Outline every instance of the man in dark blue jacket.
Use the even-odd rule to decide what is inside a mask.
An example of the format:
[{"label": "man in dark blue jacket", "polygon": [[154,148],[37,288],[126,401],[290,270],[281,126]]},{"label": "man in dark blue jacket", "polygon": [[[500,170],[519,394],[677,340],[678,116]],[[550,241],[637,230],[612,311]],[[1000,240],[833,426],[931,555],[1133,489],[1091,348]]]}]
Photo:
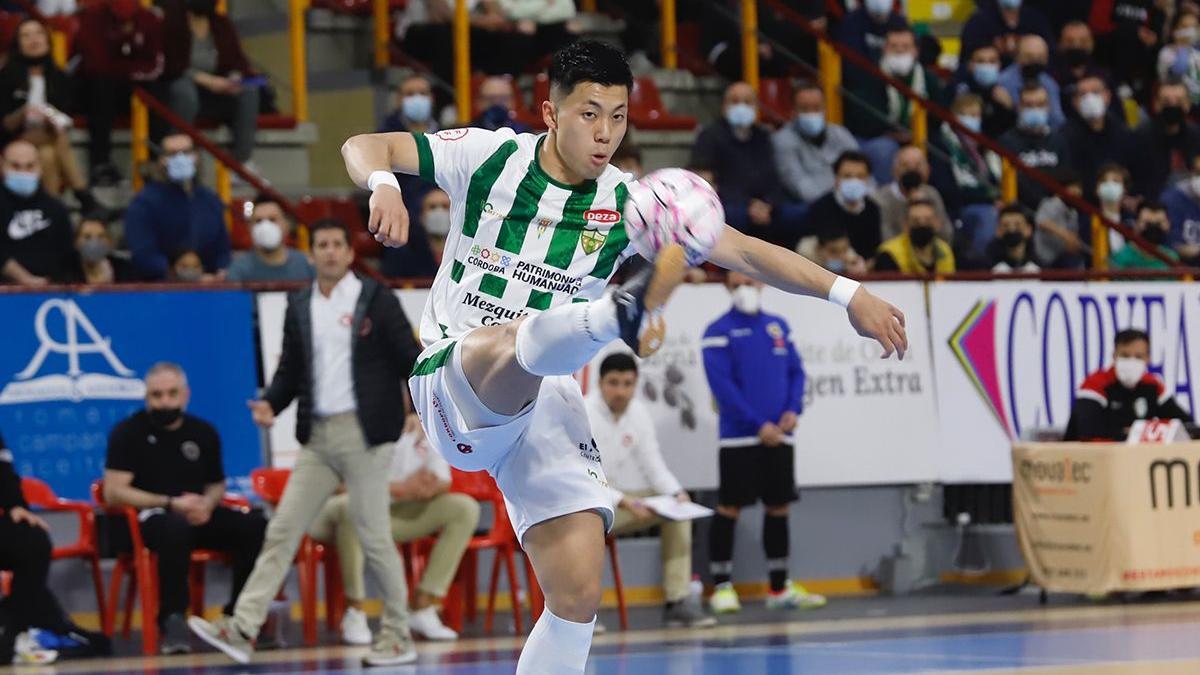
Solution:
[{"label": "man in dark blue jacket", "polygon": [[231,259],[231,245],[225,221],[225,206],[215,192],[199,183],[196,178],[198,157],[190,137],[183,134],[172,134],[163,137],[160,164],[168,180],[161,182],[150,182],[132,200],[125,215],[125,236],[133,258],[134,265],[143,279],[155,281],[165,279],[173,256],[182,250],[195,250],[200,257],[204,267],[206,280],[214,279],[229,266]]},{"label": "man in dark blue jacket", "polygon": [[741,607],[731,582],[734,531],[741,508],[762,501],[766,509],[762,535],[771,588],[766,602],[768,609],[813,608],[825,605],[825,599],[788,580],[789,535],[788,530],[788,509],[796,497],[792,435],[803,406],[805,374],[785,320],[761,311],[762,284],[740,273],[730,272],[725,283],[732,296],[732,309],[707,327],[702,343],[704,364],[710,387],[718,405],[720,424],[719,486],[718,504],[710,532],[710,561],[716,589],[710,601],[715,613],[737,612]]}]

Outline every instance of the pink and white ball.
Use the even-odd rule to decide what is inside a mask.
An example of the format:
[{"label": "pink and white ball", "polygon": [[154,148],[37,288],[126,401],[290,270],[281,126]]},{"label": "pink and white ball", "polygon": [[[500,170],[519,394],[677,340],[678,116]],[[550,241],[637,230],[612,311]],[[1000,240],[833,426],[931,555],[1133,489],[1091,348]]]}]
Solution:
[{"label": "pink and white ball", "polygon": [[629,195],[624,208],[626,232],[638,253],[648,260],[653,260],[662,248],[672,243],[678,243],[684,249],[689,265],[694,266],[706,260],[716,244],[725,226],[725,216],[721,202],[714,189],[703,179],[691,172],[682,169],[668,168],[652,172],[629,186]]}]

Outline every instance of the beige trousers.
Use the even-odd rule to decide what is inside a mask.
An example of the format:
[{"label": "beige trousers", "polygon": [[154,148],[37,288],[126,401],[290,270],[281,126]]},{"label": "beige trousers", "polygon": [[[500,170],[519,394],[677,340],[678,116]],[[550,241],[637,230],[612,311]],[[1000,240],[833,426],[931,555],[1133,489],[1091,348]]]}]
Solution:
[{"label": "beige trousers", "polygon": [[[456,573],[461,559],[479,522],[480,508],[476,500],[464,494],[444,493],[430,500],[391,503],[390,511],[392,540],[403,543],[439,532],[418,586],[420,590],[437,598],[444,598]],[[350,600],[361,601],[366,596],[363,569],[363,554],[350,514],[348,494],[340,494],[328,499],[308,533],[315,540],[336,545],[343,578],[345,596]]]},{"label": "beige trousers", "polygon": [[342,483],[346,485],[347,511],[372,572],[384,593],[384,609],[380,632],[408,636],[409,632],[407,614],[407,590],[401,560],[390,536],[388,478],[394,446],[391,442],[367,448],[356,414],[352,412],[315,421],[310,441],[301,451],[275,515],[269,522],[262,549],[254,568],[239,597],[234,612],[235,625],[246,635],[255,636],[265,619],[270,604],[292,566],[300,541],[329,498]]},{"label": "beige trousers", "polygon": [[[656,515],[644,520],[639,519],[628,509],[622,507],[617,509],[612,533],[618,535],[636,532],[655,526],[661,526],[661,553],[663,568],[662,572],[665,598],[667,602],[676,602],[688,596],[692,572],[692,523],[688,521],[670,521]],[[644,497],[654,495],[653,491],[643,493],[626,493],[633,497]]]}]

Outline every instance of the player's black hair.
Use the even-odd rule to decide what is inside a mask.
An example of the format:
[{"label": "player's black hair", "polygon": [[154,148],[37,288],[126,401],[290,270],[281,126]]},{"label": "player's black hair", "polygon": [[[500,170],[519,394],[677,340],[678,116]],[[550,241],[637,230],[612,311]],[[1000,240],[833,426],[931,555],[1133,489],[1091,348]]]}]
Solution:
[{"label": "player's black hair", "polygon": [[635,360],[631,354],[623,352],[619,352],[608,355],[602,362],[600,366],[600,377],[601,379],[611,372],[632,372],[637,375],[638,368]]},{"label": "player's black hair", "polygon": [[554,56],[548,72],[553,97],[567,96],[579,83],[588,82],[606,86],[625,86],[628,90],[633,88],[633,76],[624,54],[615,47],[607,43],[590,39],[582,39],[560,49]]},{"label": "player's black hair", "polygon": [[324,230],[335,230],[340,231],[343,235],[347,245],[351,245],[351,236],[348,228],[344,222],[335,218],[322,218],[311,224],[309,228],[309,236],[311,242],[315,242],[317,232]]},{"label": "player's black hair", "polygon": [[1149,345],[1149,337],[1147,333],[1138,329],[1125,329],[1118,332],[1114,339],[1114,346],[1119,347],[1137,341],[1144,341]]}]

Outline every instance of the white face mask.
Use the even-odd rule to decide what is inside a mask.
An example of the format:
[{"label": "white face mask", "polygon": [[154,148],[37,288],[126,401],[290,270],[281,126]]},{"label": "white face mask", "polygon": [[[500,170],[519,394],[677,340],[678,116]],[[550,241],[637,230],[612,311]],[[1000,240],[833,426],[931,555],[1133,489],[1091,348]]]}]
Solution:
[{"label": "white face mask", "polygon": [[1147,363],[1140,358],[1120,357],[1115,360],[1115,370],[1118,381],[1125,387],[1131,389],[1135,387],[1141,380],[1147,372]]},{"label": "white face mask", "polygon": [[422,216],[422,223],[428,235],[440,237],[446,237],[450,229],[450,214],[448,209],[440,208],[432,208]]},{"label": "white face mask", "polygon": [[732,301],[734,308],[743,313],[750,314],[757,314],[761,308],[761,289],[751,285],[742,285],[732,291]]},{"label": "white face mask", "polygon": [[269,219],[262,219],[255,223],[251,230],[251,234],[252,240],[255,246],[261,249],[272,251],[278,249],[283,240],[283,231],[279,224]]},{"label": "white face mask", "polygon": [[915,65],[916,56],[911,53],[891,53],[884,55],[881,64],[882,69],[890,75],[901,77],[907,77],[912,71]]}]

